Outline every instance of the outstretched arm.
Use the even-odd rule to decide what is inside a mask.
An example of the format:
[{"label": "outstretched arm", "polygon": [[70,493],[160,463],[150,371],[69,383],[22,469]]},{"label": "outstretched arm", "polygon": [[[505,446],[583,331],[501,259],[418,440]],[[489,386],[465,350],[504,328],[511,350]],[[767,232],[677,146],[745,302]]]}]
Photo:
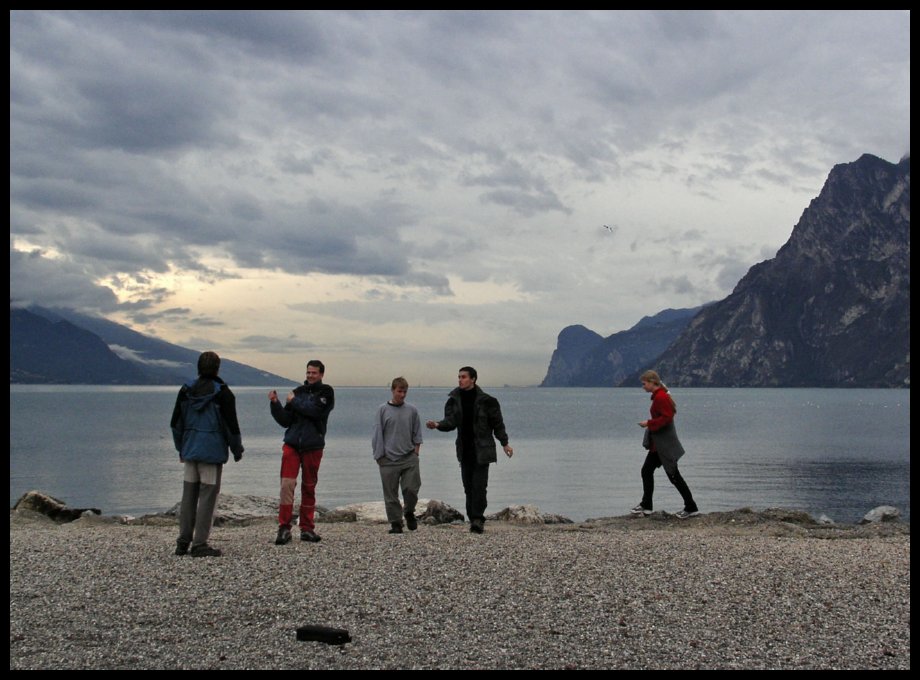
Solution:
[{"label": "outstretched arm", "polygon": [[428,420],[425,426],[429,429],[436,429],[445,432],[451,431],[457,428],[460,423],[460,415],[459,411],[452,397],[445,403],[444,412],[444,417],[441,421]]}]

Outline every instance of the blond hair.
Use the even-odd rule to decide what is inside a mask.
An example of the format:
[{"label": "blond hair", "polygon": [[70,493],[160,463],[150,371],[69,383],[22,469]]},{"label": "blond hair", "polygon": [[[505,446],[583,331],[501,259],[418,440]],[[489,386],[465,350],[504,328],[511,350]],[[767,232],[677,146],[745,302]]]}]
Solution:
[{"label": "blond hair", "polygon": [[653,370],[646,370],[640,377],[640,381],[645,382],[650,382],[654,384],[659,386],[663,386],[662,382],[658,374]]},{"label": "blond hair", "polygon": [[648,382],[665,389],[668,397],[676,413],[676,404],[667,387],[662,381],[659,375],[653,370],[646,370],[640,377],[641,382]]}]

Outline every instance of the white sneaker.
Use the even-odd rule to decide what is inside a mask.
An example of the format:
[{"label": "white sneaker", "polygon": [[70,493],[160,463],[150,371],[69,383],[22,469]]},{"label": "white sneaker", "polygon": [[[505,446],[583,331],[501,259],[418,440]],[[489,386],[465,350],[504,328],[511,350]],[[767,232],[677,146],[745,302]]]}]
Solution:
[{"label": "white sneaker", "polygon": [[698,510],[692,511],[682,510],[674,514],[679,519],[686,519],[692,517],[698,516],[700,514]]},{"label": "white sneaker", "polygon": [[648,516],[652,514],[652,510],[650,510],[645,508],[640,504],[633,508],[630,512],[635,515],[639,515]]}]

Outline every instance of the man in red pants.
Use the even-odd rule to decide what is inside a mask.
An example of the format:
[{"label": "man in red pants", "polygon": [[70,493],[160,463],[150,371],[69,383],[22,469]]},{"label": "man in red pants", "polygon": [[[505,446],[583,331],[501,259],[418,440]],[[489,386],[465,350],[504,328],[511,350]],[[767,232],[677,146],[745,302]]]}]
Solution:
[{"label": "man in red pants", "polygon": [[334,391],[332,387],[323,383],[325,368],[320,360],[310,360],[307,364],[305,382],[287,395],[286,401],[283,407],[274,389],[269,394],[271,415],[280,425],[286,428],[282,450],[281,483],[279,510],[279,527],[275,542],[277,546],[290,542],[294,497],[298,474],[302,470],[301,503],[299,513],[299,523],[302,541],[317,542],[322,539],[315,532],[314,518],[315,508],[315,488],[324,448],[328,416],[334,406]]}]

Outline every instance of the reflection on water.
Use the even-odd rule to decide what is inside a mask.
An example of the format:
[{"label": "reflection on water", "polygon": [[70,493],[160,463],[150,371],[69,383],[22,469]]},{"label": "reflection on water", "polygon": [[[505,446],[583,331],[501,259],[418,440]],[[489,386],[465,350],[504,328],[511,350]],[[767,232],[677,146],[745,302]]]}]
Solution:
[{"label": "reflection on water", "polygon": [[[892,504],[910,519],[909,390],[682,389],[673,391],[678,404],[678,428],[687,453],[679,465],[703,511],[773,507],[797,508],[840,521],[854,522],[876,505]],[[11,386],[10,503],[28,489],[42,489],[75,506],[101,507],[105,513],[141,513],[164,510],[178,501],[182,476],[168,426],[177,387]],[[648,397],[641,389],[588,389],[488,388],[501,402],[516,456],[492,467],[489,489],[490,511],[522,502],[578,520],[626,513],[642,495],[639,471],[644,458],[638,421],[647,417]],[[370,454],[371,423],[376,407],[390,395],[386,388],[338,388],[336,407],[330,418],[327,450],[320,471],[318,501],[328,507],[381,498],[379,477]],[[223,486],[225,493],[276,496],[282,429],[268,416],[267,388],[235,388],[246,450],[243,462],[227,464]],[[422,454],[423,497],[439,498],[461,509],[464,505],[452,434],[426,431]],[[440,417],[449,388],[412,388],[408,399],[419,407],[423,419]],[[655,508],[680,510],[680,497],[659,470]]]}]

